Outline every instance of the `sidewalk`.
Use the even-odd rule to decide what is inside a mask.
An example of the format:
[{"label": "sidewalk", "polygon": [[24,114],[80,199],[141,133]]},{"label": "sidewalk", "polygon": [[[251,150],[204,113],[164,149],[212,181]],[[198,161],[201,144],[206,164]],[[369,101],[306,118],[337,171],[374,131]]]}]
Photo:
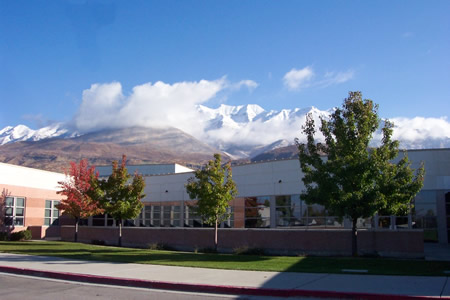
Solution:
[{"label": "sidewalk", "polygon": [[392,276],[327,274],[263,272],[208,269],[151,265],[69,260],[53,257],[34,256],[0,253],[0,272],[30,275],[52,278],[106,284],[164,289],[180,290],[194,292],[207,292],[243,295],[254,295],[283,297],[294,296],[340,298],[387,299],[401,299],[439,297],[450,299],[450,283],[448,277]]}]

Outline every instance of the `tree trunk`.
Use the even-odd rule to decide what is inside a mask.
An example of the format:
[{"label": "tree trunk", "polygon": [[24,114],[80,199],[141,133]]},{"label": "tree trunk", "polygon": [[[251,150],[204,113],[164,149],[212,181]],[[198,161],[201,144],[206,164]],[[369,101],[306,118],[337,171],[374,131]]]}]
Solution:
[{"label": "tree trunk", "polygon": [[218,222],[216,218],[215,225],[215,231],[214,244],[214,248],[217,253],[218,243]]},{"label": "tree trunk", "polygon": [[118,244],[120,248],[122,245],[122,220],[119,220],[119,239]]},{"label": "tree trunk", "polygon": [[75,228],[74,241],[75,242],[77,242],[78,238],[78,230],[79,222],[79,218],[76,218]]},{"label": "tree trunk", "polygon": [[357,245],[357,217],[353,217],[352,220],[352,255],[353,257],[357,257],[358,256]]}]

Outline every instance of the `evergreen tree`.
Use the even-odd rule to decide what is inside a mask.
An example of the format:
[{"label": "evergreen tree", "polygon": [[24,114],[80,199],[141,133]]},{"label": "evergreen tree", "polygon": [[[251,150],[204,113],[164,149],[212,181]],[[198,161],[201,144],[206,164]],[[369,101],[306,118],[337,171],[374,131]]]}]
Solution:
[{"label": "evergreen tree", "polygon": [[221,154],[214,154],[214,160],[210,160],[203,169],[195,171],[195,177],[189,178],[186,188],[188,194],[191,199],[197,199],[197,206],[196,213],[201,216],[204,223],[214,226],[215,230],[214,239],[215,250],[217,251],[218,241],[218,225],[222,222],[229,218],[229,214],[227,210],[229,203],[237,194],[236,186],[232,178],[232,172],[230,163],[221,166]]},{"label": "evergreen tree", "polygon": [[415,175],[405,154],[397,164],[392,162],[398,155],[399,141],[392,140],[393,128],[393,123],[385,121],[382,130],[383,138],[379,147],[368,147],[374,132],[378,129],[380,122],[377,112],[379,107],[370,100],[362,100],[361,92],[350,92],[348,98],[344,100],[343,107],[335,110],[329,121],[322,119],[320,130],[324,136],[325,144],[315,143],[315,125],[311,115],[308,116],[302,132],[307,136],[306,144],[301,143],[296,139],[299,152],[300,165],[304,175],[303,179],[306,189],[300,196],[309,204],[316,203],[323,205],[331,213],[337,216],[352,218],[352,255],[357,256],[357,219],[369,217],[380,211],[387,211],[393,213],[404,211],[410,204],[414,196],[419,192],[423,185],[424,169],[423,165],[418,169]]},{"label": "evergreen tree", "polygon": [[145,197],[143,193],[145,186],[145,182],[142,176],[136,173],[133,177],[132,181],[130,182],[132,176],[128,172],[126,166],[126,157],[124,154],[120,166],[117,160],[112,163],[112,174],[105,180],[97,180],[94,186],[95,190],[95,198],[97,198],[105,212],[113,218],[119,225],[119,238],[118,242],[119,246],[122,246],[122,221],[124,220],[137,218],[143,207],[141,199]]}]

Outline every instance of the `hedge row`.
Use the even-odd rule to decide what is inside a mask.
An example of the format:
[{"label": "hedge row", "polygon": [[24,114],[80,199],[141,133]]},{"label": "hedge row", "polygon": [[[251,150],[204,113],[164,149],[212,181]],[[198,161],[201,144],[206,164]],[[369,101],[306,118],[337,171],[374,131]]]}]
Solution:
[{"label": "hedge row", "polygon": [[22,231],[14,232],[8,235],[8,233],[6,232],[0,232],[0,241],[17,241],[30,240],[32,237],[31,231],[29,230],[24,230]]}]

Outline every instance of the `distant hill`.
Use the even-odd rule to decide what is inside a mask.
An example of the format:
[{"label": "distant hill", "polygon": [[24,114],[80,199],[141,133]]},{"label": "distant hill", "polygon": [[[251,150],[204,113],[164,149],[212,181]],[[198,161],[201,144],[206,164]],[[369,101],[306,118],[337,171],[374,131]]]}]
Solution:
[{"label": "distant hill", "polygon": [[177,163],[189,166],[196,166],[201,165],[213,158],[213,154],[220,151],[175,128],[151,128],[133,127],[122,129],[110,129],[69,138],[49,138],[36,141],[23,141],[11,143],[0,146],[0,161],[13,164],[60,172],[67,168],[70,161],[77,161],[86,157],[92,165],[108,165],[113,161],[121,158],[126,153],[129,164],[154,163]]},{"label": "distant hill", "polygon": [[[334,109],[324,111],[314,107],[266,111],[258,105],[246,105],[234,106],[222,105],[214,109],[198,105],[195,117],[196,121],[194,130],[188,126],[184,130],[195,133],[195,137],[181,130],[172,127],[156,128],[133,127],[129,128],[103,130],[87,133],[78,131],[68,123],[57,123],[35,130],[31,129],[24,125],[8,126],[0,130],[0,161],[52,170],[61,170],[71,161],[85,157],[90,159],[91,163],[99,165],[110,164],[112,160],[120,158],[123,153],[127,154],[131,163],[178,163],[194,167],[202,164],[211,159],[213,153],[222,153],[235,163],[276,159],[297,158],[297,150],[294,144],[294,138],[299,138],[301,142],[307,140],[301,131],[308,114],[312,117],[317,127],[321,119],[329,119]],[[417,119],[395,119],[394,137],[400,141],[400,148],[407,149],[442,148],[450,148],[450,131],[446,120],[415,118]],[[375,134],[371,146],[379,146],[382,136],[380,128]],[[323,136],[319,132],[315,139],[319,142],[323,142]]]},{"label": "distant hill", "polygon": [[298,158],[298,149],[296,145],[289,145],[289,146],[277,148],[257,155],[255,157],[251,158],[251,162],[254,162],[270,160],[290,159],[294,159]]}]

